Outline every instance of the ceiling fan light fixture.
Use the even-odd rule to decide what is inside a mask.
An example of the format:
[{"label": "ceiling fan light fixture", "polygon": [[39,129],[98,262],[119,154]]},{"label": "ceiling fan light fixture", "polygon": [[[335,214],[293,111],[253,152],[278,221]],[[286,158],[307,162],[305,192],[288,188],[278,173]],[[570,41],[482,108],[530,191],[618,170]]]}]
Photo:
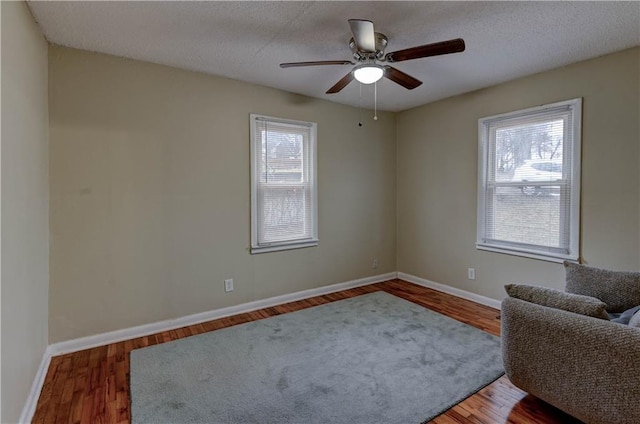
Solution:
[{"label": "ceiling fan light fixture", "polygon": [[364,84],[371,84],[380,80],[383,76],[384,72],[383,68],[379,65],[373,64],[364,64],[354,67],[353,74],[356,80]]}]

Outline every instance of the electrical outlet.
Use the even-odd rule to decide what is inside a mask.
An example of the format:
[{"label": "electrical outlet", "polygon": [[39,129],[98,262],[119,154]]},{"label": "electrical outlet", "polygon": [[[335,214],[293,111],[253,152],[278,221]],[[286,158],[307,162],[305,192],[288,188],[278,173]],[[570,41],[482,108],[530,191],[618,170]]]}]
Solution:
[{"label": "electrical outlet", "polygon": [[378,267],[378,260],[377,258],[373,260],[372,267],[373,269],[377,269]]},{"label": "electrical outlet", "polygon": [[234,289],[234,284],[233,279],[225,279],[224,284],[225,282],[225,292],[232,292]]},{"label": "electrical outlet", "polygon": [[475,268],[468,268],[468,279],[470,280],[474,280],[476,279]]}]

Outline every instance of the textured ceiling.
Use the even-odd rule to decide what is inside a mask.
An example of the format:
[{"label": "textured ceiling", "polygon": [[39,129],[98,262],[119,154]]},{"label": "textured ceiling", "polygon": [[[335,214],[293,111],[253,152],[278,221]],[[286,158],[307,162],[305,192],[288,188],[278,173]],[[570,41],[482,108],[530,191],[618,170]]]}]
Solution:
[{"label": "textured ceiling", "polygon": [[208,73],[356,106],[373,107],[373,87],[365,86],[353,82],[338,94],[328,95],[324,92],[351,69],[346,65],[280,69],[280,62],[352,59],[347,40],[351,37],[347,18],[373,20],[376,30],[389,36],[387,52],[459,37],[466,41],[466,52],[397,63],[395,67],[423,81],[423,85],[410,91],[388,80],[378,83],[378,109],[399,111],[458,94],[609,53],[640,45],[640,2],[286,2],[259,1],[255,2],[30,2],[29,6],[49,42],[65,46],[99,52]]}]

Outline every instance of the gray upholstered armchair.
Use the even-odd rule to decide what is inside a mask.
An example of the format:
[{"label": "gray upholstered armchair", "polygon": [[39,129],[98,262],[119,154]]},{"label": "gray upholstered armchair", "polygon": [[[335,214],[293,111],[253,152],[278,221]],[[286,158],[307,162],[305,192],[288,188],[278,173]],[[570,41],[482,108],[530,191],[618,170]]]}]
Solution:
[{"label": "gray upholstered armchair", "polygon": [[619,313],[640,304],[640,273],[618,273],[572,264],[565,264],[567,273],[567,293],[541,287],[510,285],[505,287],[510,295],[502,302],[502,329],[503,357],[506,374],[514,385],[589,424],[640,424],[640,311],[634,314],[627,325],[613,322],[602,312]]}]

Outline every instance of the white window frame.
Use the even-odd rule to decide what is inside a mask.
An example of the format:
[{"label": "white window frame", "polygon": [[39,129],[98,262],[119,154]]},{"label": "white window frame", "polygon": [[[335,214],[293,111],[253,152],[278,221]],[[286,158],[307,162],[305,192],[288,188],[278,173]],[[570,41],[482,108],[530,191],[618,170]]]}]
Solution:
[{"label": "white window frame", "polygon": [[[251,181],[251,253],[254,254],[318,246],[317,193],[317,124],[313,122],[298,121],[255,114],[250,114],[250,127]],[[260,168],[258,162],[257,149],[261,149],[262,145],[258,146],[258,139],[256,135],[258,121],[265,121],[277,124],[284,124],[309,130],[309,139],[306,143],[307,151],[309,155],[307,175],[310,180],[310,192],[309,199],[312,203],[310,207],[311,235],[307,238],[266,243],[259,243],[259,214],[261,213],[258,198],[260,188],[258,179]]]},{"label": "white window frame", "polygon": [[[581,164],[581,133],[582,97],[569,100],[487,117],[478,120],[479,142],[478,171],[478,189],[477,236],[476,245],[477,249],[555,262],[561,262],[566,260],[575,261],[579,259],[580,235],[580,186]],[[489,156],[493,150],[489,143],[495,143],[490,134],[490,125],[511,120],[523,118],[534,118],[539,115],[542,120],[545,113],[567,110],[571,115],[572,128],[571,163],[571,181],[566,185],[570,198],[570,205],[564,215],[561,210],[561,231],[569,225],[569,244],[567,250],[554,252],[544,249],[536,249],[534,245],[519,244],[506,241],[491,239],[486,236],[485,219],[490,216],[490,209],[486,203],[489,186]],[[500,183],[500,185],[507,185],[510,183]],[[569,159],[563,155],[563,160]]]}]

